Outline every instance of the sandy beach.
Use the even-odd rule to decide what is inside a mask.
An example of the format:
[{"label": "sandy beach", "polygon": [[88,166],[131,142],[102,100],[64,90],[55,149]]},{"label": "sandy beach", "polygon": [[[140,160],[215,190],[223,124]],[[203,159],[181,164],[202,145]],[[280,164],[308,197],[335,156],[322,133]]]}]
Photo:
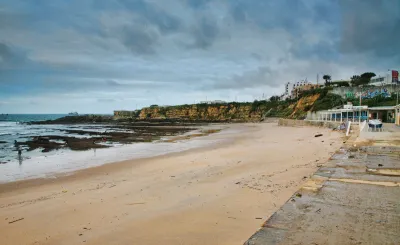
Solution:
[{"label": "sandy beach", "polygon": [[[275,211],[297,190],[302,183],[342,145],[342,135],[329,129],[313,127],[279,127],[274,123],[261,123],[259,124],[236,124],[228,125],[233,131],[227,130],[201,138],[208,139],[226,139],[219,144],[151,158],[125,161],[82,170],[68,176],[49,179],[38,179],[9,183],[0,185],[0,244],[181,244],[243,244],[260,226]],[[323,133],[321,137],[313,137],[318,133]]]}]

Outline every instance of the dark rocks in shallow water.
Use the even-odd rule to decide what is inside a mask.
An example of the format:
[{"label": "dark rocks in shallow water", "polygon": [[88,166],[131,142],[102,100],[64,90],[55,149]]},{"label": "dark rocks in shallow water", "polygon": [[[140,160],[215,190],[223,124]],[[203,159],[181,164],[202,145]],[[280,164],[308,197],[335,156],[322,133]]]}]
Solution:
[{"label": "dark rocks in shallow water", "polygon": [[[120,124],[118,125],[126,124],[138,126],[185,126],[192,125],[207,124],[214,121],[210,120],[197,120],[191,121],[183,120],[178,118],[174,119],[144,119],[140,120],[136,119],[116,119],[111,115],[80,115],[76,116],[67,116],[59,118],[54,120],[40,121],[36,121],[28,122],[27,124],[39,125],[48,124],[94,124],[98,123],[103,124]],[[222,122],[219,120],[214,120],[217,122]]]},{"label": "dark rocks in shallow water", "polygon": [[[26,145],[28,148],[28,152],[39,148],[43,148],[42,152],[49,152],[53,150],[57,150],[65,147],[76,151],[93,149],[96,148],[107,148],[108,146],[96,144],[96,141],[102,140],[102,138],[78,138],[66,136],[49,136],[45,137],[36,137],[32,140],[23,142],[19,142],[19,145]],[[51,140],[63,141],[66,143],[58,143]]]},{"label": "dark rocks in shallow water", "polygon": [[90,149],[105,148],[109,147],[109,146],[98,144],[96,144],[104,139],[100,137],[92,138],[81,138],[67,137],[64,139],[66,143],[66,146],[72,150],[79,151],[89,150]]},{"label": "dark rocks in shallow water", "polygon": [[[65,125],[78,124],[87,124],[83,128],[80,126],[76,128],[69,126],[69,129],[58,129],[63,132],[63,136],[57,135],[33,136],[33,140],[15,143],[17,149],[20,146],[27,146],[27,150],[30,151],[41,148],[46,152],[63,148],[68,148],[77,151],[94,149],[99,148],[106,148],[111,146],[111,144],[101,144],[101,142],[127,144],[139,142],[150,142],[159,139],[164,136],[172,136],[182,134],[195,129],[193,123],[173,122],[142,121],[138,122],[126,121],[115,121],[112,116],[96,115],[83,115],[79,116],[68,116],[54,120],[38,122],[31,122],[28,124],[60,124]],[[74,137],[78,135],[86,137]]]},{"label": "dark rocks in shallow water", "polygon": [[40,140],[37,138],[32,140],[23,142],[19,142],[19,145],[24,145],[28,147],[28,151],[31,151],[39,148],[43,148],[42,152],[48,152],[52,150],[59,149],[63,147],[64,147],[64,145],[59,143],[53,142],[49,141],[51,140],[45,141]]},{"label": "dark rocks in shallow water", "polygon": [[[16,143],[16,147],[23,146],[27,146],[27,150],[30,151],[41,148],[43,153],[63,148],[68,148],[75,151],[81,151],[100,148],[106,148],[111,146],[111,144],[101,144],[102,142],[127,144],[141,142],[150,142],[161,138],[159,137],[176,135],[185,133],[195,129],[193,128],[178,126],[180,127],[152,127],[125,125],[120,125],[107,128],[104,132],[65,129],[59,130],[68,134],[68,136],[53,135],[41,136],[34,136],[31,140]],[[84,138],[80,137],[74,137],[74,135],[82,135],[89,136]],[[114,130],[120,130],[118,131],[112,131]]]},{"label": "dark rocks in shallow water", "polygon": [[0,141],[0,144],[4,144],[8,142],[5,141]]}]

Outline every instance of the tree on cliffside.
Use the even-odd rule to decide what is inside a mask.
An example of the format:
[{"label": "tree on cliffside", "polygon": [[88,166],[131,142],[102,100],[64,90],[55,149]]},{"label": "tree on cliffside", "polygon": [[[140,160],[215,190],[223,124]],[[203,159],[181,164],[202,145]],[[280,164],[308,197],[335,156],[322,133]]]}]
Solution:
[{"label": "tree on cliffside", "polygon": [[331,76],[326,74],[326,75],[323,76],[323,78],[325,81],[325,86],[329,86],[331,80]]},{"label": "tree on cliffside", "polygon": [[358,75],[354,75],[350,78],[351,80],[352,87],[353,86],[358,86],[359,81],[361,77]]},{"label": "tree on cliffside", "polygon": [[370,80],[371,78],[376,76],[376,74],[372,72],[366,72],[362,74],[361,73],[361,78],[364,78]]},{"label": "tree on cliffside", "polygon": [[353,86],[356,86],[368,84],[370,82],[371,78],[376,76],[376,74],[372,72],[366,72],[360,75],[355,75],[351,77],[351,82]]},{"label": "tree on cliffside", "polygon": [[271,96],[269,99],[269,101],[273,102],[274,101],[279,101],[280,99],[280,97],[278,96]]}]

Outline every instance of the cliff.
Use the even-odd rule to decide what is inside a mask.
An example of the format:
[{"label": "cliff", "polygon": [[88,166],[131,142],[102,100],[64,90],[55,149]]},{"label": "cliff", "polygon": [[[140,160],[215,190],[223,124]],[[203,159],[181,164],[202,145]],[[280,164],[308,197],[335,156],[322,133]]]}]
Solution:
[{"label": "cliff", "polygon": [[258,121],[262,118],[262,114],[260,110],[256,110],[252,107],[252,103],[229,103],[227,104],[218,104],[210,105],[206,104],[186,105],[166,107],[155,107],[143,108],[140,112],[138,119],[142,120],[147,119],[174,119],[194,121]]},{"label": "cliff", "polygon": [[255,122],[263,120],[266,117],[274,117],[298,119],[304,119],[308,111],[318,109],[329,109],[333,106],[343,104],[342,100],[337,98],[338,96],[319,91],[313,91],[315,92],[306,94],[298,100],[286,101],[259,101],[238,103],[234,102],[223,104],[204,104],[182,105],[165,107],[155,106],[147,107],[140,110],[131,112],[123,111],[115,111],[113,116],[117,119],[146,120],[173,121],[193,121],[216,122]]}]

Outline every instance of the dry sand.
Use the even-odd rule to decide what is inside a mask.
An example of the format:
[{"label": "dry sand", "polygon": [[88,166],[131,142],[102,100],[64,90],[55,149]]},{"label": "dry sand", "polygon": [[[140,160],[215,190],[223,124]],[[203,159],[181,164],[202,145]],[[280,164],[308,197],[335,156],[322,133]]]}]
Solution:
[{"label": "dry sand", "polygon": [[[120,162],[80,171],[70,176],[48,179],[31,180],[0,185],[0,244],[167,244],[243,244],[260,226],[266,219],[282,205],[317,168],[318,164],[325,162],[329,157],[342,143],[340,134],[324,129],[311,127],[307,128],[279,127],[275,124],[236,124],[228,127],[241,131],[236,133],[221,133],[209,135],[203,138],[230,139],[216,146],[192,150],[153,158]],[[322,137],[314,138],[316,133],[323,133]]]}]

